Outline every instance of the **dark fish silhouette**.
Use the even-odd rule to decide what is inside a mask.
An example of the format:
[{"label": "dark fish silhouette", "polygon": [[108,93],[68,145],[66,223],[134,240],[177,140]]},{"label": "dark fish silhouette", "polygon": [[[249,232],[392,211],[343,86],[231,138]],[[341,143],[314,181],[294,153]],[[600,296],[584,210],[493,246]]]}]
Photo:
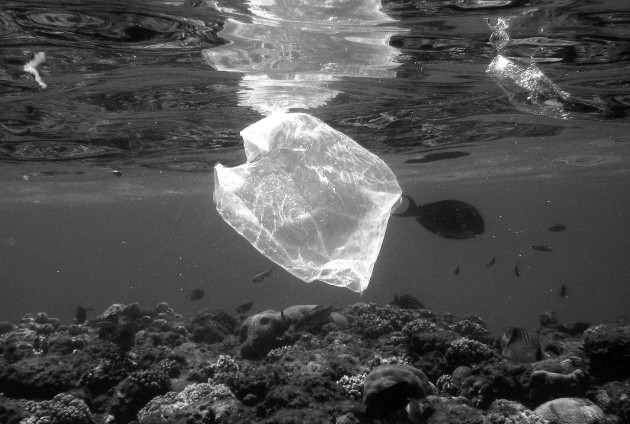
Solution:
[{"label": "dark fish silhouette", "polygon": [[447,200],[439,201],[418,206],[410,196],[402,195],[408,202],[406,210],[400,213],[393,213],[394,216],[408,217],[413,216],[424,227],[428,230],[445,238],[454,239],[467,239],[475,237],[483,233],[485,228],[483,219],[480,213],[472,206],[466,203],[455,200]]},{"label": "dark fish silhouette", "polygon": [[135,345],[136,341],[136,334],[139,330],[138,325],[132,322],[133,323],[128,323],[122,324],[109,333],[109,337],[104,337],[107,339],[116,345],[117,345],[121,353],[127,352]]},{"label": "dark fish silhouette", "polygon": [[458,264],[457,264],[454,271],[454,274],[457,275],[460,273],[460,268]]},{"label": "dark fish silhouette", "polygon": [[543,358],[543,353],[541,348],[539,335],[517,327],[509,327],[505,332],[501,338],[501,342],[502,356],[511,361],[529,363],[538,361]]},{"label": "dark fish silhouette", "polygon": [[270,268],[262,272],[254,277],[253,280],[254,283],[259,283],[263,281],[269,277],[272,273],[274,269],[273,267]]},{"label": "dark fish silhouette", "polygon": [[561,284],[560,289],[559,296],[563,298],[565,298],[569,295],[567,293],[567,289],[565,285],[566,284]]},{"label": "dark fish silhouette", "polygon": [[91,308],[86,308],[80,305],[78,305],[76,309],[75,318],[75,322],[78,324],[82,324],[86,322],[87,320],[87,314],[89,311],[93,311],[93,309]]},{"label": "dark fish silhouette", "polygon": [[106,318],[99,318],[89,321],[88,323],[95,326],[99,329],[98,333],[98,337],[103,340],[107,340],[117,345],[121,353],[127,352],[129,350],[134,346],[136,341],[135,338],[136,334],[140,329],[140,324],[135,321],[129,321],[120,317],[108,317]]},{"label": "dark fish silhouette", "polygon": [[390,305],[394,305],[398,306],[402,309],[424,309],[424,305],[416,298],[410,295],[402,295],[400,296],[396,295],[390,304]]},{"label": "dark fish silhouette", "polygon": [[546,252],[552,252],[553,250],[550,246],[546,245],[532,245],[531,248],[535,250]]},{"label": "dark fish silhouette", "polygon": [[556,224],[548,228],[548,231],[555,232],[560,232],[566,230],[566,228],[564,225],[560,224]]},{"label": "dark fish silhouette", "polygon": [[[332,306],[328,306],[318,305],[312,309],[294,325],[295,331],[312,331],[314,330],[326,321],[327,321],[330,315],[334,310]],[[281,316],[285,315],[282,312]]]},{"label": "dark fish silhouette", "polygon": [[245,313],[252,309],[253,304],[253,300],[249,302],[241,305],[236,308],[236,312],[239,313]]},{"label": "dark fish silhouette", "polygon": [[202,289],[197,288],[192,290],[187,297],[189,300],[194,301],[202,299],[205,295],[205,291]]},{"label": "dark fish silhouette", "polygon": [[513,267],[513,272],[516,277],[519,277],[520,275],[520,270],[518,264],[518,262],[516,262]]},{"label": "dark fish silhouette", "polygon": [[88,324],[96,327],[102,330],[103,329],[110,330],[114,328],[118,325],[118,321],[117,319],[107,318],[95,318],[97,319],[90,320],[89,319]]},{"label": "dark fish silhouette", "polygon": [[486,262],[485,266],[488,267],[490,267],[494,265],[496,261],[496,256],[495,258],[494,256],[490,258],[488,262]]},{"label": "dark fish silhouette", "polygon": [[440,152],[430,153],[423,156],[419,158],[405,160],[404,163],[427,163],[442,160],[449,159],[453,159],[468,156],[470,153],[458,151],[448,151],[444,152]]}]

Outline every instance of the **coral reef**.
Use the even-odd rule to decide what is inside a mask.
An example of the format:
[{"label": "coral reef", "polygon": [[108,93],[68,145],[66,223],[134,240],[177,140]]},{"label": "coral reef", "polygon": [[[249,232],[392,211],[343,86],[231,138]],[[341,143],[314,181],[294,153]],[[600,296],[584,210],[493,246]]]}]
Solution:
[{"label": "coral reef", "polygon": [[423,372],[409,365],[403,364],[385,364],[376,367],[365,377],[363,395],[363,402],[366,406],[366,415],[376,418],[384,418],[389,414],[403,408],[412,399],[420,399],[434,393],[435,389]]},{"label": "coral reef", "polygon": [[534,411],[534,413],[550,422],[560,424],[594,424],[603,423],[605,416],[602,410],[596,405],[588,399],[576,398],[559,398],[547,402],[537,407]]},{"label": "coral reef", "polygon": [[624,380],[630,378],[630,323],[623,321],[618,322],[598,325],[591,327],[584,332],[584,342],[583,347],[591,363],[591,373],[598,381]]},{"label": "coral reef", "polygon": [[58,394],[49,401],[25,401],[22,406],[28,415],[25,421],[26,423],[41,424],[89,424],[94,423],[93,417],[86,403],[82,400],[68,394]]},{"label": "coral reef", "polygon": [[0,323],[0,423],[40,424],[93,423],[185,424],[292,423],[378,424],[411,422],[430,424],[453,423],[503,424],[594,423],[620,424],[630,422],[629,327],[625,321],[602,324],[585,329],[583,324],[559,324],[554,314],[546,314],[538,332],[548,356],[534,363],[515,363],[500,356],[498,335],[490,336],[482,319],[471,315],[459,318],[449,314],[439,315],[429,310],[359,303],[337,311],[328,306],[296,305],[281,310],[234,316],[222,310],[207,309],[185,318],[164,303],[146,309],[134,304],[115,304],[92,320],[66,325],[44,313],[32,314],[15,323]]},{"label": "coral reef", "polygon": [[120,383],[116,388],[109,409],[109,413],[114,416],[117,422],[128,422],[134,419],[141,408],[152,399],[157,396],[166,393],[170,386],[170,381],[166,375],[162,373],[154,371],[137,371],[132,373]]},{"label": "coral reef", "polygon": [[568,374],[563,374],[539,370],[532,373],[529,380],[530,396],[535,402],[543,402],[554,398],[571,396],[573,397],[585,395],[589,383],[590,375],[582,369],[578,369]]},{"label": "coral reef", "polygon": [[241,326],[239,333],[241,348],[240,352],[243,358],[252,359],[261,357],[265,355],[271,350],[282,345],[280,338],[288,327],[288,323],[283,318],[280,312],[268,310],[248,317]]},{"label": "coral reef", "polygon": [[214,423],[216,419],[226,415],[232,407],[236,405],[236,399],[227,386],[220,384],[197,383],[189,385],[180,392],[170,392],[154,398],[137,413],[139,424],[167,423],[186,423],[193,422],[203,424],[209,424]]}]

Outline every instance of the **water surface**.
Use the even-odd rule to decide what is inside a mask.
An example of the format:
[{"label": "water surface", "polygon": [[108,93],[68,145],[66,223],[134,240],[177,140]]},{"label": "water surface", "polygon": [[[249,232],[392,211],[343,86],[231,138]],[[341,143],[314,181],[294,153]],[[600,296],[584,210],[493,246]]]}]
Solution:
[{"label": "water surface", "polygon": [[[298,303],[390,302],[395,293],[413,294],[435,311],[481,315],[495,330],[508,325],[535,327],[540,312],[553,309],[566,321],[612,319],[626,313],[630,216],[629,173],[630,133],[630,6],[614,1],[382,1],[158,1],[4,1],[0,9],[0,319],[14,320],[29,312],[46,311],[70,322],[77,304],[102,309],[115,302],[153,304],[165,300],[178,311],[189,312],[206,307],[232,308],[254,299],[254,309],[279,308]],[[305,284],[280,270],[262,284],[253,285],[250,279],[271,264],[219,218],[212,203],[213,167],[218,161],[230,167],[245,161],[239,131],[274,110],[308,112],[348,135],[386,161],[394,171],[405,193],[421,203],[453,199],[473,204],[485,218],[485,234],[470,240],[447,240],[425,230],[413,219],[392,217],[369,288],[362,295],[317,283]],[[207,297],[193,304],[185,296],[194,288],[205,287]],[[29,72],[23,67],[41,51],[46,59]],[[552,253],[530,249],[538,244],[550,245]],[[562,233],[546,231],[556,223],[567,227]],[[567,287],[568,298],[558,297],[561,284]],[[516,262],[521,276],[513,275]]]}]

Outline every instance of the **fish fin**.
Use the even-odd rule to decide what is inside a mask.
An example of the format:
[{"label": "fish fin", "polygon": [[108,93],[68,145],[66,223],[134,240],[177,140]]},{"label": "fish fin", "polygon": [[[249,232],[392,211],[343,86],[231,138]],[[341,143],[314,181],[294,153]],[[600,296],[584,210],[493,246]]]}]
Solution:
[{"label": "fish fin", "polygon": [[410,197],[406,195],[402,194],[401,197],[404,197],[408,202],[407,208],[402,212],[398,213],[394,213],[391,215],[396,216],[405,217],[410,216],[414,216],[416,215],[415,211],[419,208],[418,207],[414,200]]}]

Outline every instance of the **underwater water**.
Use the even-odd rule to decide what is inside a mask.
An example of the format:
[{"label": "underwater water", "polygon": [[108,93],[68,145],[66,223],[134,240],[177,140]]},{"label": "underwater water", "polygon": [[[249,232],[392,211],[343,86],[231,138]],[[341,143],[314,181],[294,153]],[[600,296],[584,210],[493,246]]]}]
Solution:
[{"label": "underwater water", "polygon": [[[433,311],[480,315],[496,333],[506,326],[537,327],[539,313],[555,310],[562,321],[601,321],[626,316],[630,297],[630,195],[630,4],[614,1],[471,0],[433,1],[203,1],[2,1],[0,8],[0,320],[14,320],[39,310],[71,322],[78,304],[101,311],[113,303],[168,304],[181,314],[209,307],[232,309],[253,300],[253,310],[279,309],[296,304],[390,303],[395,294],[412,294]],[[361,294],[315,282],[307,285],[276,266],[271,276],[256,284],[251,279],[273,265],[221,219],[212,202],[214,164],[233,166],[245,162],[240,131],[276,110],[309,112],[382,158],[395,173],[403,192],[419,205],[454,199],[473,206],[483,218],[484,232],[472,238],[446,238],[428,230],[412,217],[392,216],[368,289]],[[205,297],[192,301],[189,295],[194,289],[204,289]]]}]

